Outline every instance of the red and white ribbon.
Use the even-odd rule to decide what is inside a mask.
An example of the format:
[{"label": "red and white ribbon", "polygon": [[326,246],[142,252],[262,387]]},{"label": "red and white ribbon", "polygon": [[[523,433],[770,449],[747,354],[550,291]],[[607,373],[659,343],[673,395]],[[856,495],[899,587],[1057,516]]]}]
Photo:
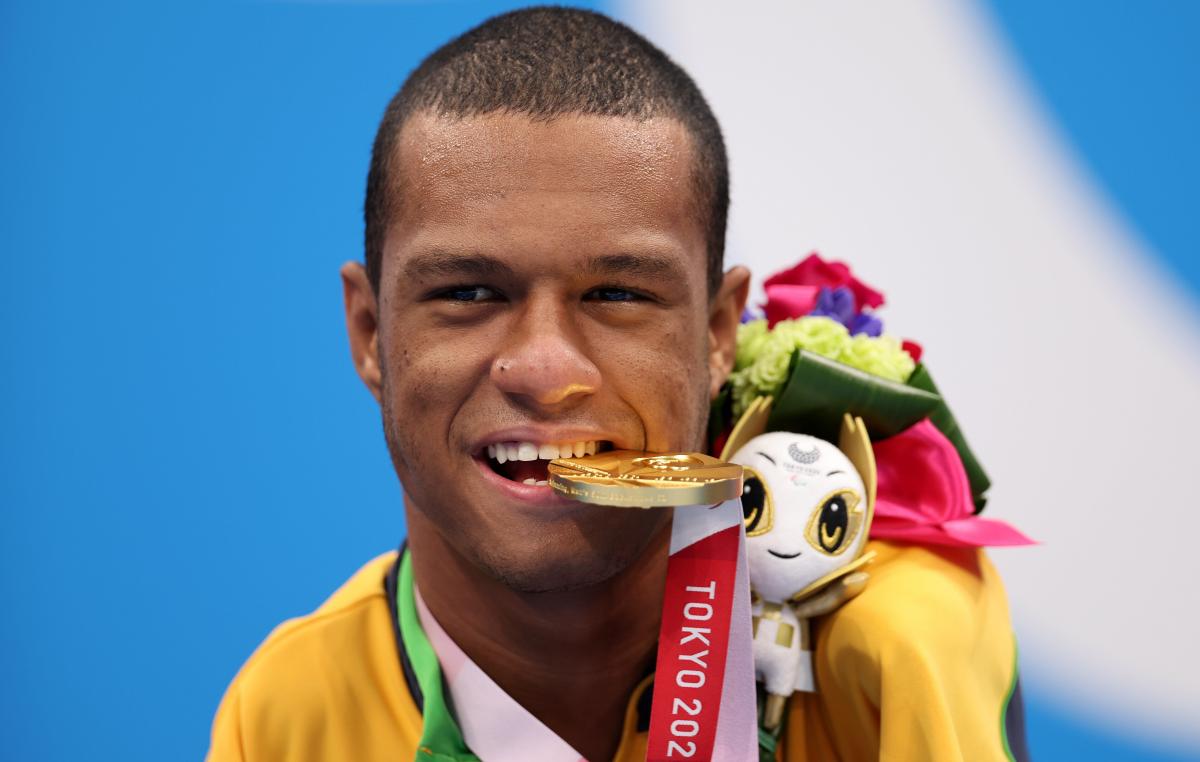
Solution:
[{"label": "red and white ribbon", "polygon": [[747,762],[757,758],[757,711],[753,661],[750,600],[741,499],[733,499],[717,505],[677,507],[674,513],[647,750],[647,762],[701,761],[706,762]]}]

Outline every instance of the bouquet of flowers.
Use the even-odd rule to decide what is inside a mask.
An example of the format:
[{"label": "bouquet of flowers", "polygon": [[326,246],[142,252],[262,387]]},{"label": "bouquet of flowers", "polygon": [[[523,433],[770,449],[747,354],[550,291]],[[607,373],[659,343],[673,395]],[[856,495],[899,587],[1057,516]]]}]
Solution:
[{"label": "bouquet of flowers", "polygon": [[767,298],[760,317],[747,312],[739,329],[735,366],[710,415],[710,438],[717,453],[737,420],[758,396],[774,398],[767,426],[768,431],[789,431],[835,441],[845,413],[862,418],[869,433],[878,471],[878,495],[870,537],[927,544],[965,546],[1025,545],[1033,542],[1005,522],[980,517],[990,482],[923,361],[921,346],[886,335],[876,311],[885,304],[883,294],[856,278],[846,264],[826,261],[814,252],[796,266],[772,276],[763,284]]}]

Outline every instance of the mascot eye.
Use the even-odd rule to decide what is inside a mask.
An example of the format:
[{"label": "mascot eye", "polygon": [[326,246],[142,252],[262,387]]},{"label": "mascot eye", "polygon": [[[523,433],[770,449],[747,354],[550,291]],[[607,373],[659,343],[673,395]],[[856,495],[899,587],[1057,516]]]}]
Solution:
[{"label": "mascot eye", "polygon": [[848,523],[848,511],[845,498],[841,495],[837,495],[828,499],[822,507],[818,527],[818,539],[822,549],[829,553],[833,553],[842,545],[846,538]]},{"label": "mascot eye", "polygon": [[826,496],[820,505],[819,510],[815,511],[809,524],[807,533],[810,544],[829,555],[837,555],[848,547],[859,531],[862,521],[862,511],[858,509],[859,499],[858,495],[851,491],[840,490]]},{"label": "mascot eye", "polygon": [[771,497],[767,486],[758,475],[751,468],[744,468],[745,474],[741,499],[746,533],[748,537],[760,535],[770,531],[773,520],[773,514]]}]

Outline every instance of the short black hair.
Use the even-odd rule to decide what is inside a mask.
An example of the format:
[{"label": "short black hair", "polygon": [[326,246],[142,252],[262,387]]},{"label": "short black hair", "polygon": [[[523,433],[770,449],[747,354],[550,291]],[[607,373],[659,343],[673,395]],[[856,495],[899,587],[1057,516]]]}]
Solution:
[{"label": "short black hair", "polygon": [[712,295],[721,283],[729,194],[727,158],[723,138],[715,116],[692,79],[659,49],[627,26],[592,11],[559,7],[532,7],[496,16],[437,49],[414,70],[388,105],[374,140],[364,205],[366,270],[371,284],[378,291],[386,229],[393,204],[392,158],[401,128],[411,115],[423,112],[458,117],[504,112],[544,119],[571,114],[648,118],[665,116],[679,120],[691,134],[694,147],[693,188],[704,223],[707,248],[707,284]]}]

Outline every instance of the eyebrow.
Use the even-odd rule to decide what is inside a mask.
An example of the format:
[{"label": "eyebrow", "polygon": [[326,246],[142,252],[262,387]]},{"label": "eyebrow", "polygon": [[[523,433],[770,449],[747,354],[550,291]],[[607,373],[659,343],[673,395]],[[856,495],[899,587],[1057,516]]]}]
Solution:
[{"label": "eyebrow", "polygon": [[[511,277],[515,275],[514,269],[500,258],[476,252],[459,253],[445,250],[436,250],[416,255],[405,264],[404,271],[407,278],[415,281],[449,277],[476,278],[492,278]],[[685,272],[675,259],[656,255],[632,253],[613,253],[588,257],[582,271],[592,275],[621,275],[652,279],[672,280],[677,282],[685,280]]]},{"label": "eyebrow", "polygon": [[422,280],[446,277],[491,278],[509,276],[513,275],[513,269],[499,258],[474,252],[460,253],[445,251],[432,251],[415,256],[406,263],[404,269],[405,274],[409,279]]},{"label": "eyebrow", "polygon": [[831,476],[837,474],[841,474],[845,472],[841,470],[833,470],[826,474],[826,477]]},{"label": "eyebrow", "polygon": [[674,258],[646,254],[628,253],[614,253],[593,256],[588,259],[584,268],[586,272],[595,275],[617,274],[652,279],[668,279],[682,282],[685,278],[685,271]]},{"label": "eyebrow", "polygon": [[777,465],[775,460],[771,457],[765,453],[760,451],[756,451],[756,453],[769,461],[774,465]]}]

